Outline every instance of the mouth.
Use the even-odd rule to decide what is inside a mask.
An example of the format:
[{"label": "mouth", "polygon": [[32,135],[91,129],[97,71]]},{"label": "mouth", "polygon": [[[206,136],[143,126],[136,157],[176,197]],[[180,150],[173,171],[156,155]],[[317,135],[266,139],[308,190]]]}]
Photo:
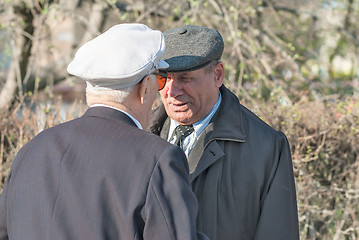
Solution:
[{"label": "mouth", "polygon": [[186,111],[189,107],[189,103],[170,103],[169,106],[175,111]]}]

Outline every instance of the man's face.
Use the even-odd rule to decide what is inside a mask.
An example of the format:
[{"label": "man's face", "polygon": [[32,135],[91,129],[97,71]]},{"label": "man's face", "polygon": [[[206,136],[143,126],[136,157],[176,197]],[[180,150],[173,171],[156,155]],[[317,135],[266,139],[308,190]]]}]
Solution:
[{"label": "man's face", "polygon": [[198,122],[208,114],[214,106],[218,99],[219,95],[219,87],[223,84],[224,73],[223,64],[220,62],[213,68],[207,71],[203,68],[193,71],[187,72],[169,73],[168,76],[167,82],[163,90],[160,91],[161,98],[169,117],[173,119],[182,125],[192,124]]}]

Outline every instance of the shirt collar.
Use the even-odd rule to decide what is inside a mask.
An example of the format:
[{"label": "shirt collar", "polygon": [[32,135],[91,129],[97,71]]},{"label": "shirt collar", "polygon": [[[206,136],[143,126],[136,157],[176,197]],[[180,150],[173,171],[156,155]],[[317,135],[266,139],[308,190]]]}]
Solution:
[{"label": "shirt collar", "polygon": [[126,112],[122,110],[108,105],[102,104],[94,104],[89,107],[106,107],[117,110],[125,114],[129,117],[131,118],[138,128],[142,130],[143,129],[142,126],[138,120],[133,117],[133,116]]}]

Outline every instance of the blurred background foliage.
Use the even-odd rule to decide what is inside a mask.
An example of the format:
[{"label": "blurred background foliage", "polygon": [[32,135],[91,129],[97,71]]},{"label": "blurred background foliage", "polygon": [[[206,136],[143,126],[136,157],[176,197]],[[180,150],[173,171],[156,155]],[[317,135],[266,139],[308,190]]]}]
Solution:
[{"label": "blurred background foliage", "polygon": [[218,29],[225,41],[225,50],[222,58],[226,71],[225,85],[238,95],[242,103],[275,128],[284,132],[290,141],[297,187],[301,239],[359,239],[359,233],[359,139],[359,0],[182,0],[1,0],[0,7],[0,184],[1,189],[15,155],[20,148],[35,135],[44,129],[81,115],[85,110],[83,81],[67,75],[66,68],[78,47],[115,24],[129,22],[139,22],[162,31],[186,24],[201,25]]}]

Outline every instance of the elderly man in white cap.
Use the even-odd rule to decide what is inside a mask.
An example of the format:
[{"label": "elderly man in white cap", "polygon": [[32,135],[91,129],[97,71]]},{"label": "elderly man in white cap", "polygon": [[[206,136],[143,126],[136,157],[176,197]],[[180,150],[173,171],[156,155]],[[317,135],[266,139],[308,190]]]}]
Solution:
[{"label": "elderly man in white cap", "polygon": [[142,130],[148,125],[152,105],[157,93],[165,84],[166,74],[159,71],[167,68],[168,64],[160,59],[163,55],[165,48],[165,41],[162,33],[141,24],[121,24],[115,26],[82,46],[68,67],[68,72],[87,81],[87,101],[90,107],[83,116],[74,120],[43,131],[22,148],[14,161],[0,198],[0,239],[126,239],[208,239],[202,234],[196,232],[197,202],[189,186],[188,167],[185,155],[181,149],[152,134]]}]

